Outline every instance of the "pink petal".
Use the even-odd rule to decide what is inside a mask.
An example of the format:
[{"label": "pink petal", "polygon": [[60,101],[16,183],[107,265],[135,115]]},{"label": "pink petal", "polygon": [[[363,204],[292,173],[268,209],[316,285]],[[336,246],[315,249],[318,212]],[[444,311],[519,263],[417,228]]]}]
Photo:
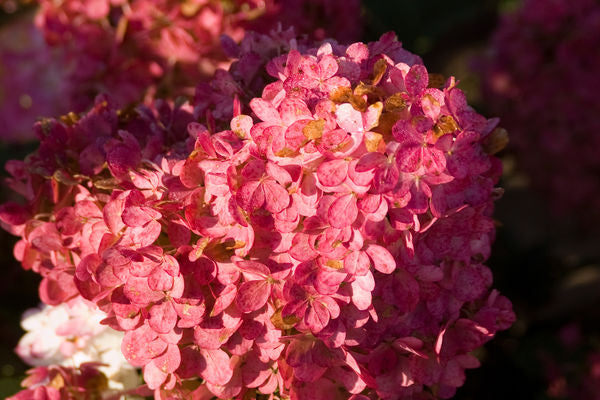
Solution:
[{"label": "pink petal", "polygon": [[325,305],[318,301],[314,301],[308,309],[306,313],[305,320],[306,324],[314,334],[322,330],[328,323],[330,318],[330,314]]},{"label": "pink petal", "polygon": [[192,328],[201,322],[205,313],[205,302],[195,299],[179,298],[181,299],[174,299],[173,305],[180,319],[176,325],[180,328]]},{"label": "pink petal", "polygon": [[149,322],[150,327],[155,331],[159,333],[167,333],[171,331],[175,326],[177,322],[177,314],[171,302],[169,301],[163,301],[162,303],[156,304],[150,308],[149,315],[150,315]]},{"label": "pink petal", "polygon": [[267,301],[271,292],[271,286],[265,280],[255,280],[242,283],[239,289],[236,302],[241,311],[245,313],[251,312],[257,310],[266,304]]},{"label": "pink petal", "polygon": [[363,123],[362,116],[361,112],[354,109],[350,103],[345,103],[338,106],[336,110],[336,122],[341,128],[347,132],[352,132],[363,131]]},{"label": "pink petal", "polygon": [[260,98],[255,98],[250,101],[250,106],[252,110],[258,118],[265,122],[268,122],[272,124],[279,124],[281,121],[279,113],[271,103],[264,100]]},{"label": "pink petal", "polygon": [[245,183],[236,194],[236,199],[241,208],[247,211],[251,212],[259,208],[264,204],[265,200],[265,193],[263,189],[263,185],[258,181],[251,181]]},{"label": "pink petal", "polygon": [[332,227],[339,228],[343,228],[352,224],[356,219],[358,215],[358,209],[356,201],[356,196],[350,193],[337,198],[331,205],[328,211],[328,221]]},{"label": "pink petal", "polygon": [[335,187],[343,183],[347,176],[348,168],[348,162],[343,159],[334,159],[320,164],[317,170],[317,176],[321,184],[325,186]]},{"label": "pink petal", "polygon": [[411,96],[416,96],[421,94],[427,87],[429,82],[428,80],[429,78],[427,70],[423,65],[417,64],[411,67],[405,78],[405,85],[407,90]]},{"label": "pink petal", "polygon": [[376,152],[369,152],[361,157],[357,164],[355,168],[357,172],[363,172],[371,170],[379,167],[386,163],[387,159],[382,153]]},{"label": "pink petal", "polygon": [[266,204],[265,208],[272,213],[278,213],[288,207],[290,200],[289,196],[288,191],[274,181],[269,179],[263,182],[264,194],[264,200]]},{"label": "pink petal", "polygon": [[396,263],[392,255],[388,250],[381,246],[373,244],[370,244],[365,250],[371,259],[376,270],[383,273],[388,274],[392,273],[396,268]]},{"label": "pink petal", "polygon": [[319,70],[320,68],[319,74],[321,79],[326,79],[330,78],[335,75],[338,69],[338,65],[335,58],[329,54],[322,57],[318,64]]},{"label": "pink petal", "polygon": [[242,271],[251,273],[260,276],[264,277],[269,276],[270,272],[269,268],[265,265],[261,263],[254,261],[249,261],[243,260],[245,261],[239,261],[235,263]]},{"label": "pink petal", "polygon": [[123,290],[125,295],[133,304],[144,305],[161,300],[164,296],[163,292],[152,291],[148,285],[148,279],[143,277],[138,277],[130,276],[126,283]]},{"label": "pink petal", "polygon": [[174,280],[173,276],[172,276],[162,269],[157,267],[154,272],[148,277],[148,284],[149,288],[155,291],[168,291],[173,288]]},{"label": "pink petal", "polygon": [[154,363],[150,363],[145,365],[143,369],[143,374],[144,380],[150,389],[156,389],[160,387],[167,378],[168,374],[159,369]]},{"label": "pink petal", "polygon": [[233,375],[233,370],[230,365],[230,360],[228,355],[222,349],[209,350],[201,349],[201,353],[204,359],[206,364],[201,366],[199,369],[200,376],[208,382],[213,384],[222,386],[228,383]]},{"label": "pink petal", "polygon": [[237,286],[234,284],[230,284],[225,287],[221,292],[217,298],[214,305],[213,309],[211,312],[210,317],[215,316],[220,314],[235,300],[237,293]]},{"label": "pink petal", "polygon": [[370,265],[369,259],[366,253],[362,251],[354,251],[346,256],[344,260],[344,267],[347,272],[352,275],[356,275],[360,276],[365,274],[369,271]]},{"label": "pink petal", "polygon": [[165,353],[158,357],[151,362],[160,370],[164,373],[173,373],[179,366],[181,362],[181,354],[179,348],[176,344],[169,344]]},{"label": "pink petal", "polygon": [[367,310],[372,304],[372,296],[370,291],[363,290],[363,289],[353,282],[352,285],[352,302],[358,310]]}]

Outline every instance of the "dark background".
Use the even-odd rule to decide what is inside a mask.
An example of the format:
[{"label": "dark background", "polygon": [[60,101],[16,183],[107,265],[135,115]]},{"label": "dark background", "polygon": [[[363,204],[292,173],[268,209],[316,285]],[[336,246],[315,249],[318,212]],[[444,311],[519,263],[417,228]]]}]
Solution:
[{"label": "dark background", "polygon": [[[467,372],[466,384],[457,391],[456,399],[547,399],[549,384],[547,377],[548,359],[570,371],[569,384],[578,385],[578,376],[585,368],[586,355],[591,351],[599,349],[598,332],[600,290],[599,253],[600,241],[598,232],[580,232],[566,220],[558,220],[547,210],[544,197],[528,187],[527,176],[518,170],[510,148],[500,153],[505,165],[505,175],[500,185],[506,189],[505,196],[497,204],[496,218],[500,224],[489,264],[494,274],[494,287],[512,300],[518,320],[510,330],[501,333],[476,354],[482,361],[482,367]],[[477,75],[473,70],[474,61],[489,51],[490,36],[497,25],[499,15],[515,8],[519,3],[514,0],[364,0],[366,27],[364,41],[375,40],[385,31],[394,30],[406,49],[422,56],[429,71],[457,76],[473,107],[485,115],[493,116],[481,101]],[[27,367],[18,359],[13,350],[22,334],[19,323],[22,312],[38,304],[37,286],[40,280],[35,273],[23,271],[11,254],[16,239],[0,229],[0,247],[2,275],[0,289],[0,398],[15,393]],[[0,144],[0,165],[11,159],[21,159],[36,146],[32,144],[16,145]],[[559,331],[566,326],[578,327],[584,340],[574,348],[565,348],[558,340]],[[0,30],[4,23],[22,11],[10,14],[0,11]],[[1,187],[0,200],[7,201],[8,191]]]}]

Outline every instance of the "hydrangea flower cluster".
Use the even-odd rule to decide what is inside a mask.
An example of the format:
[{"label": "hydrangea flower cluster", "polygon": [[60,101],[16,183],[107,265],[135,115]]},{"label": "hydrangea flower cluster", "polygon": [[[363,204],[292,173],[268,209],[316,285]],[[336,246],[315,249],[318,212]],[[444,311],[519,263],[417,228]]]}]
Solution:
[{"label": "hydrangea flower cluster", "polygon": [[493,201],[502,192],[495,187],[502,167],[493,154],[502,147],[504,137],[496,119],[487,120],[469,107],[456,81],[429,74],[419,58],[403,49],[392,33],[373,43],[344,46],[328,40],[317,45],[288,38],[289,30],[269,35],[249,34],[240,45],[225,40],[227,51],[240,59],[227,71],[218,71],[210,83],[199,86],[194,105],[158,103],[118,111],[108,98],[100,97],[88,113],[39,122],[35,127],[41,141],[39,150],[24,161],[9,162],[10,186],[27,199],[27,204],[6,203],[0,210],[2,225],[20,238],[14,252],[25,268],[41,273],[40,297],[46,304],[57,305],[79,295],[95,303],[107,315],[102,323],[125,333],[120,347],[128,362],[143,369],[144,380],[157,398],[234,399],[417,399],[450,398],[465,379],[464,370],[480,364],[471,353],[515,321],[510,301],[491,288],[492,272],[484,265],[494,238]]},{"label": "hydrangea flower cluster", "polygon": [[34,368],[28,371],[28,377],[23,380],[22,385],[25,389],[13,396],[7,398],[7,400],[30,400],[34,399],[53,400],[96,400],[100,399],[111,400],[115,400],[120,398],[120,394],[115,394],[107,387],[107,379],[99,370],[99,365],[94,363],[84,363],[79,368],[56,366],[45,366]]},{"label": "hydrangea flower cluster", "polygon": [[139,380],[136,370],[126,361],[121,352],[122,333],[99,323],[105,318],[105,314],[92,303],[79,296],[57,306],[43,306],[39,309],[27,310],[23,317],[22,326],[27,332],[20,341],[16,349],[17,354],[29,365],[38,367],[43,366],[58,365],[70,368],[77,368],[83,364],[96,362],[102,364],[98,369],[107,379],[108,389],[123,391],[136,388]]},{"label": "hydrangea flower cluster", "polygon": [[600,103],[596,91],[600,84],[600,56],[588,50],[600,47],[600,8],[596,0],[554,1],[526,0],[518,11],[505,17],[496,32],[493,41],[493,55],[486,61],[484,80],[487,95],[486,102],[494,112],[502,116],[503,122],[510,131],[521,167],[530,176],[532,185],[540,189],[558,214],[567,214],[572,210],[585,209],[587,213],[579,213],[588,221],[598,221],[600,206],[598,188],[598,170],[600,166],[597,150],[600,146],[600,122],[592,110],[600,110]]},{"label": "hydrangea flower cluster", "polygon": [[32,140],[34,135],[31,128],[36,118],[42,115],[60,115],[69,111],[68,104],[55,94],[69,90],[69,84],[65,79],[60,67],[61,54],[59,49],[51,49],[47,47],[41,33],[33,24],[33,15],[29,14],[17,18],[2,26],[0,30],[0,125],[2,129],[0,133],[0,140],[7,142],[14,142]]},{"label": "hydrangea flower cluster", "polygon": [[88,109],[97,93],[109,93],[121,108],[131,102],[157,97],[173,99],[180,95],[191,95],[197,82],[211,77],[217,67],[227,67],[228,59],[221,50],[220,37],[225,34],[237,41],[241,40],[247,27],[259,27],[267,32],[281,24],[287,25],[302,21],[298,28],[307,33],[314,33],[320,21],[309,14],[312,9],[323,18],[332,17],[341,8],[347,10],[340,15],[351,16],[342,26],[332,25],[333,29],[358,26],[359,12],[352,14],[348,12],[359,11],[360,2],[355,0],[343,3],[327,0],[296,0],[293,7],[282,1],[243,0],[229,1],[188,0],[184,1],[106,0],[85,1],[79,0],[38,0],[40,8],[36,21],[49,44],[65,50],[65,65],[71,88],[71,108],[78,112]]}]

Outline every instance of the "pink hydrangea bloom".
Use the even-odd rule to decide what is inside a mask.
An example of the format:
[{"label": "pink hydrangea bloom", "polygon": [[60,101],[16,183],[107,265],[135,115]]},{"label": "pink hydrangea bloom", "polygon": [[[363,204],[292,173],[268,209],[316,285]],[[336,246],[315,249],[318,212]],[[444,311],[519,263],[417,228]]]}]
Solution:
[{"label": "pink hydrangea bloom", "polygon": [[35,27],[33,23],[33,15],[27,14],[18,17],[0,27],[0,125],[2,129],[0,133],[0,141],[9,142],[22,142],[34,139],[33,132],[31,128],[38,117],[60,115],[69,111],[67,102],[55,94],[68,90],[69,85],[65,80],[59,64],[60,56],[60,50],[48,48],[45,44],[43,36]]},{"label": "pink hydrangea bloom", "polygon": [[464,370],[480,365],[472,352],[515,321],[510,301],[491,288],[492,272],[484,265],[494,238],[493,201],[502,192],[494,187],[502,170],[489,145],[496,139],[498,119],[488,120],[471,109],[453,77],[434,88],[420,58],[404,50],[393,34],[385,34],[377,42],[340,45],[333,41],[314,43],[295,39],[290,31],[278,30],[271,35],[249,34],[239,45],[226,41],[235,60],[229,71],[220,70],[210,83],[198,87],[194,106],[162,102],[118,112],[109,99],[100,96],[89,113],[37,123],[40,148],[26,160],[8,163],[11,187],[26,198],[26,204],[8,203],[0,208],[1,225],[20,238],[14,252],[25,268],[41,273],[40,297],[48,304],[59,304],[79,295],[97,304],[106,314],[103,323],[125,332],[121,348],[128,362],[143,369],[144,380],[157,398],[240,399],[265,395],[272,399],[421,399],[451,397],[465,379]]},{"label": "pink hydrangea bloom", "polygon": [[95,400],[99,399],[110,400],[120,399],[126,394],[138,394],[134,391],[114,391],[109,388],[106,376],[100,371],[98,363],[85,363],[76,368],[52,365],[33,368],[27,372],[28,375],[21,384],[25,389],[6,400],[29,400],[33,399],[54,400]]},{"label": "pink hydrangea bloom", "polygon": [[[65,51],[63,63],[70,86],[69,96],[71,108],[76,111],[86,110],[93,102],[94,97],[100,93],[109,93],[121,107],[142,99],[161,98],[175,98],[181,95],[192,95],[195,84],[212,76],[217,67],[227,67],[229,61],[221,47],[221,36],[226,35],[236,41],[242,40],[246,28],[260,29],[267,32],[280,26],[298,25],[297,32],[322,36],[326,33],[348,40],[355,39],[360,32],[360,1],[354,0],[343,3],[327,0],[302,0],[291,2],[275,0],[261,1],[251,0],[223,1],[190,0],[181,2],[168,0],[153,1],[141,0],[96,0],[92,1],[70,0],[63,1],[39,0],[40,8],[36,20],[49,45]],[[315,32],[323,19],[343,22],[328,23],[331,29]]]},{"label": "pink hydrangea bloom", "polygon": [[[532,186],[539,189],[557,214],[591,222],[598,220],[600,207],[598,188],[598,171],[600,163],[597,153],[600,143],[600,123],[594,111],[600,109],[600,101],[596,93],[600,83],[600,56],[594,51],[600,44],[600,8],[595,0],[556,1],[526,0],[518,10],[504,17],[493,38],[493,52],[486,62],[484,79],[487,104],[502,117],[504,125],[509,129],[520,168],[529,175]],[[572,213],[585,208],[586,213]]]}]

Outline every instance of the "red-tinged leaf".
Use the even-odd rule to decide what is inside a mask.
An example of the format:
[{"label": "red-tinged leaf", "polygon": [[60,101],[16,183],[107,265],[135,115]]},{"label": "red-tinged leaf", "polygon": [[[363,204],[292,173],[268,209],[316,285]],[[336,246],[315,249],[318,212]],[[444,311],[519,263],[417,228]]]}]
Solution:
[{"label": "red-tinged leaf", "polygon": [[251,109],[260,120],[274,124],[279,124],[281,121],[279,113],[271,103],[264,100],[260,98],[255,98],[251,100],[250,105]]},{"label": "red-tinged leaf", "polygon": [[163,302],[156,304],[150,308],[149,315],[150,317],[148,322],[151,328],[155,331],[159,333],[167,333],[171,331],[175,326],[177,322],[177,314],[171,302],[169,301],[163,301]]},{"label": "red-tinged leaf", "polygon": [[271,292],[271,285],[267,282],[263,280],[255,280],[242,283],[240,287],[236,298],[236,302],[240,310],[245,313],[248,313],[259,309],[266,304],[267,301]]},{"label": "red-tinged leaf", "polygon": [[179,366],[181,362],[181,356],[179,348],[176,344],[169,344],[165,353],[154,359],[152,362],[158,369],[164,373],[173,373]]},{"label": "red-tinged leaf", "polygon": [[265,208],[272,213],[278,213],[288,207],[290,202],[290,197],[286,189],[272,180],[268,179],[262,183],[264,190]]},{"label": "red-tinged leaf", "polygon": [[317,170],[317,176],[321,184],[325,186],[335,187],[343,183],[347,176],[348,170],[348,162],[343,159],[334,159],[320,164]]},{"label": "red-tinged leaf", "polygon": [[369,256],[373,263],[374,268],[378,271],[383,273],[388,274],[392,273],[396,268],[396,263],[392,255],[388,250],[381,246],[374,244],[369,244],[365,251]]},{"label": "red-tinged leaf", "polygon": [[344,267],[347,272],[352,275],[360,276],[365,274],[369,271],[370,265],[369,259],[366,253],[362,251],[354,251],[346,256],[344,260]]},{"label": "red-tinged leaf", "polygon": [[351,225],[356,219],[358,215],[358,209],[356,201],[356,196],[352,194],[346,194],[336,199],[331,205],[328,211],[328,221],[333,228],[344,228]]},{"label": "red-tinged leaf", "polygon": [[206,364],[202,366],[203,368],[199,369],[200,376],[208,382],[217,385],[226,385],[233,376],[233,370],[230,365],[230,360],[228,355],[223,350],[219,349],[210,350],[202,349],[201,352]]},{"label": "red-tinged leaf", "polygon": [[326,306],[321,301],[316,300],[311,304],[306,313],[305,318],[305,322],[308,327],[313,333],[317,333],[321,331],[329,322],[330,316],[329,312]]},{"label": "red-tinged leaf", "polygon": [[236,195],[236,199],[241,208],[247,211],[251,212],[261,207],[265,202],[265,192],[262,185],[260,181],[250,181],[243,184],[241,188],[237,191]]},{"label": "red-tinged leaf", "polygon": [[219,295],[216,300],[212,311],[211,312],[210,317],[215,316],[221,314],[235,299],[238,292],[236,284],[229,284],[223,289]]},{"label": "red-tinged leaf", "polygon": [[417,64],[411,67],[405,78],[405,85],[407,90],[411,96],[418,96],[428,87],[429,77],[426,69],[423,65]]},{"label": "red-tinged leaf", "polygon": [[154,363],[150,363],[145,365],[143,369],[143,374],[144,380],[147,385],[149,389],[157,389],[166,381],[168,374],[159,369]]}]

